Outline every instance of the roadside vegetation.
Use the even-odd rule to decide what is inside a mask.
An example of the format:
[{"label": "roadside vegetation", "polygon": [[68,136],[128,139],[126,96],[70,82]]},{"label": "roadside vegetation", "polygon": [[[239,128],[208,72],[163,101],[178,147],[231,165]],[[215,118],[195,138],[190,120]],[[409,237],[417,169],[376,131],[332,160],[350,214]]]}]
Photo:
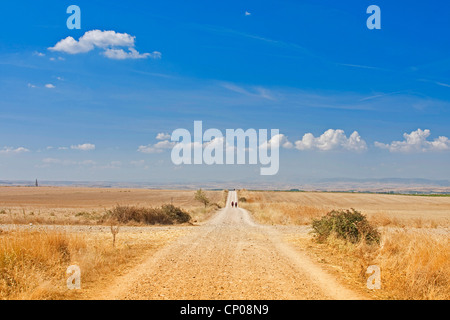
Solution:
[{"label": "roadside vegetation", "polygon": [[278,225],[308,225],[312,223],[313,219],[320,217],[326,213],[328,209],[314,206],[307,206],[299,204],[286,202],[280,203],[270,202],[264,201],[262,197],[249,192],[246,189],[238,190],[238,198],[241,207],[251,212],[256,221],[263,224]]},{"label": "roadside vegetation", "polygon": [[[37,299],[41,300],[50,299],[84,299],[84,292],[103,281],[110,282],[114,274],[131,267],[142,259],[145,253],[155,250],[169,241],[173,241],[183,232],[179,230],[171,230],[144,232],[140,231],[125,231],[121,230],[113,244],[113,237],[106,227],[104,232],[88,232],[82,233],[51,230],[45,231],[36,231],[32,229],[10,228],[6,230],[0,229],[0,299]],[[76,265],[80,267],[81,273],[81,290],[69,290],[66,283],[68,276],[65,271],[71,265]]]},{"label": "roadside vegetation", "polygon": [[200,222],[204,221],[208,219],[218,210],[225,206],[228,195],[228,190],[223,190],[222,194],[213,193],[200,189],[198,189],[194,194],[193,199],[197,202],[203,205],[202,207],[198,207],[191,211],[192,221],[194,223]]},{"label": "roadside vegetation", "polygon": [[353,209],[348,210],[335,210],[331,211],[319,219],[313,219],[312,224],[313,232],[315,235],[317,241],[322,242],[326,241],[331,235],[341,239],[348,241],[354,244],[363,241],[369,244],[380,244],[380,233],[372,226],[364,215]]},{"label": "roadside vegetation", "polygon": [[160,207],[154,208],[148,208],[132,206],[117,206],[112,209],[107,211],[105,215],[101,218],[100,222],[109,221],[116,221],[123,224],[130,223],[137,223],[151,225],[159,224],[160,225],[165,225],[185,223],[191,221],[191,216],[182,209],[171,204],[167,204]]},{"label": "roadside vegetation", "polygon": [[[260,193],[240,190],[239,195],[245,197],[247,202],[240,205],[251,212],[256,221],[265,224],[294,225],[310,225],[311,235],[299,234],[289,237],[288,241],[303,248],[308,248],[308,252],[321,262],[330,272],[337,273],[372,298],[387,299],[422,300],[427,299],[446,300],[450,299],[450,239],[448,231],[449,225],[448,220],[436,220],[423,216],[405,217],[399,218],[392,214],[383,211],[366,215],[354,209],[333,209],[321,207],[299,205],[294,202],[270,202],[270,196],[263,197]],[[366,283],[370,274],[366,274],[367,268],[372,265],[377,265],[381,271],[381,290],[367,290]]]},{"label": "roadside vegetation", "polygon": [[[152,209],[161,207],[170,204],[188,214],[192,217],[191,222],[204,220],[216,209],[224,205],[223,190],[201,190],[209,202],[206,207],[203,203],[196,201],[192,190],[162,190],[103,188],[53,188],[49,187],[29,188],[17,188],[3,187],[0,196],[0,224],[28,224],[39,225],[43,224],[52,225],[108,225],[109,223],[105,216],[116,207],[128,207]],[[132,221],[128,223],[145,224],[144,222],[137,222]]]}]

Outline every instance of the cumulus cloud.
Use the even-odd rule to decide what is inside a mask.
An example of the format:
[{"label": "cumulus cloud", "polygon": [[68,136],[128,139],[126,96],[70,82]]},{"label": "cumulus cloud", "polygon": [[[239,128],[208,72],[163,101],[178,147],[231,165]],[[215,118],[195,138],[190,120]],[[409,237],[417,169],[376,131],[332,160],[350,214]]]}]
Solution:
[{"label": "cumulus cloud", "polygon": [[46,83],[45,88],[51,89],[56,88],[53,84],[47,84]]},{"label": "cumulus cloud", "polygon": [[160,141],[155,144],[154,147],[158,149],[168,149],[172,147],[176,143],[166,140],[162,140],[164,141]]},{"label": "cumulus cloud", "polygon": [[160,153],[164,151],[165,149],[169,149],[173,147],[175,144],[175,142],[172,142],[168,140],[162,140],[164,141],[160,141],[155,144],[150,144],[145,146],[143,145],[139,146],[137,151],[139,152],[146,153]]},{"label": "cumulus cloud", "polygon": [[348,138],[345,134],[343,130],[339,129],[335,130],[333,129],[329,129],[320,136],[316,137],[311,133],[306,133],[301,140],[295,141],[295,148],[299,150],[314,150],[327,151],[331,150],[340,149],[352,151],[363,151],[367,149],[367,143],[362,139],[357,131],[354,131]]},{"label": "cumulus cloud", "polygon": [[156,137],[157,140],[162,140],[154,144],[142,145],[138,147],[137,151],[143,153],[149,154],[156,153],[162,153],[165,149],[169,149],[175,146],[176,142],[172,142],[170,141],[171,135],[166,133],[158,133]]},{"label": "cumulus cloud", "polygon": [[[262,143],[257,147],[261,150],[271,147],[290,149],[295,148],[299,150],[318,150],[325,151],[337,149],[342,149],[352,151],[363,151],[367,149],[367,144],[360,136],[357,131],[353,132],[348,138],[342,130],[338,129],[336,130],[330,129],[317,138],[310,133],[305,134],[301,140],[295,142],[295,146],[284,134],[279,134],[272,136],[270,140]],[[213,149],[217,147],[223,146],[225,150],[232,149],[236,150],[237,148],[228,144],[224,137],[215,137],[209,141],[206,141],[202,144],[195,142],[169,142],[170,134],[160,133],[155,138],[160,141],[155,144],[143,145],[139,146],[137,151],[144,153],[162,153],[165,149],[169,149],[175,147],[180,148],[189,146],[192,148],[208,148]],[[252,148],[245,148],[245,151],[250,151]]]},{"label": "cumulus cloud", "polygon": [[125,33],[117,33],[114,31],[91,30],[86,32],[78,41],[70,36],[58,42],[54,47],[50,47],[48,50],[73,54],[84,53],[94,50],[96,46],[104,49],[112,47],[119,47],[123,46],[130,47],[134,46],[135,37]]},{"label": "cumulus cloud", "polygon": [[171,139],[171,135],[167,133],[158,133],[156,137],[157,140],[169,140]]},{"label": "cumulus cloud", "polygon": [[78,150],[85,151],[93,150],[95,149],[95,145],[94,144],[86,143],[85,144],[73,145],[70,148],[74,150]]},{"label": "cumulus cloud", "polygon": [[143,145],[139,146],[137,151],[143,153],[149,154],[154,153],[161,153],[166,149],[172,148],[175,144],[175,142],[167,141],[169,140],[165,140],[157,143],[153,145],[150,144],[145,146]]},{"label": "cumulus cloud", "polygon": [[5,147],[2,149],[0,149],[0,154],[16,154],[28,152],[30,151],[29,149],[22,147],[15,148],[9,147]]},{"label": "cumulus cloud", "polygon": [[160,59],[161,57],[161,52],[155,51],[152,52],[154,53],[142,53],[142,54],[138,52],[134,49],[132,48],[128,48],[128,52],[127,52],[122,49],[106,49],[103,53],[103,55],[111,59],[119,60],[132,59],[144,59],[149,57],[155,59]]},{"label": "cumulus cloud", "polygon": [[282,147],[288,149],[292,149],[293,145],[287,138],[284,134],[278,134],[274,136],[269,140],[261,144],[259,148],[262,149],[267,149],[269,146],[277,148]]},{"label": "cumulus cloud", "polygon": [[[124,59],[141,59],[149,57],[157,59],[161,57],[161,53],[156,51],[152,53],[139,53],[135,48],[135,37],[125,33],[119,33],[112,31],[91,30],[87,32],[77,40],[70,36],[59,41],[55,46],[48,48],[51,51],[68,53],[69,54],[77,54],[90,52],[96,48],[104,49],[103,55],[111,59],[123,60]],[[127,52],[119,47],[124,47],[129,48]]]},{"label": "cumulus cloud", "polygon": [[128,59],[143,59],[149,57],[156,59],[162,58],[161,57],[161,53],[156,51],[152,53],[147,53],[141,54],[136,50],[133,48],[128,48],[129,51],[127,52],[122,49],[106,49],[102,54],[111,59],[121,60]]},{"label": "cumulus cloud", "polygon": [[375,146],[380,148],[389,150],[391,152],[401,152],[405,153],[416,152],[423,152],[444,151],[450,149],[450,140],[444,136],[440,136],[432,141],[427,140],[431,133],[429,129],[421,130],[420,128],[415,131],[412,131],[410,134],[406,133],[403,134],[404,140],[402,141],[394,141],[389,144],[380,143],[376,141]]}]

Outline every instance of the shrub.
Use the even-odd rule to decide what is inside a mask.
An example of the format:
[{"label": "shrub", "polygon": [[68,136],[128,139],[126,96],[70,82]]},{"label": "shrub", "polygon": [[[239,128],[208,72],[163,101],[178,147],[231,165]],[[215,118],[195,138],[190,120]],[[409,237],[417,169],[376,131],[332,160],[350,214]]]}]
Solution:
[{"label": "shrub", "polygon": [[167,204],[157,208],[143,208],[132,206],[117,206],[111,210],[107,211],[107,214],[103,218],[103,220],[107,220],[112,219],[117,221],[120,223],[124,223],[133,222],[149,224],[163,224],[163,225],[188,222],[191,218],[189,214],[182,210],[182,209],[171,204]]},{"label": "shrub", "polygon": [[200,190],[197,190],[194,196],[194,198],[195,200],[200,202],[204,204],[205,207],[205,209],[210,202],[210,201],[207,197],[205,193],[202,189],[198,189]]},{"label": "shrub", "polygon": [[187,222],[191,219],[190,215],[182,210],[181,208],[173,206],[172,204],[166,204],[161,207],[162,212],[168,216],[172,220],[178,223],[183,223]]},{"label": "shrub", "polygon": [[239,200],[239,202],[243,202],[243,203],[247,202],[247,201],[246,197],[241,197],[237,200]]},{"label": "shrub", "polygon": [[327,239],[331,234],[335,234],[339,238],[344,239],[352,243],[356,243],[364,239],[369,244],[380,242],[380,234],[368,221],[366,217],[359,212],[353,209],[349,210],[334,210],[319,219],[314,219],[312,223],[313,232],[315,233],[318,241],[321,242]]}]

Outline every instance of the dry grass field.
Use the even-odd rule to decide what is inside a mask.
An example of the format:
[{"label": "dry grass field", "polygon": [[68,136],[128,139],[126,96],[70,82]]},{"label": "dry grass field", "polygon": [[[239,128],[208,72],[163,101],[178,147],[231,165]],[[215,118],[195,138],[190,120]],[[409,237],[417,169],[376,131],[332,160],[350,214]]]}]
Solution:
[{"label": "dry grass field", "polygon": [[[194,200],[195,190],[101,189],[97,188],[44,187],[0,187],[0,299],[79,299],[99,297],[105,288],[109,289],[111,279],[128,279],[127,274],[161,263],[165,273],[177,272],[182,279],[188,266],[196,265],[197,269],[190,271],[194,277],[204,277],[213,284],[222,267],[239,279],[239,271],[235,264],[241,263],[250,275],[243,280],[260,285],[267,265],[255,263],[256,259],[286,259],[279,251],[261,255],[268,238],[273,249],[293,253],[272,236],[294,248],[304,257],[296,262],[301,265],[307,257],[311,261],[306,269],[323,275],[322,269],[363,296],[375,299],[450,299],[450,197],[405,196],[399,195],[303,192],[238,191],[239,207],[247,209],[256,222],[273,228],[259,227],[246,218],[246,210],[227,209],[213,219],[209,219],[218,207],[214,204],[205,209],[203,204]],[[361,211],[381,233],[381,243],[373,245],[362,242],[353,244],[334,236],[319,244],[307,230],[314,219],[319,219],[331,210],[350,208]],[[187,211],[192,217],[192,223],[172,226],[146,226],[140,223],[121,225],[114,247],[110,225],[101,218],[105,213],[117,206],[156,207],[170,203]],[[80,265],[82,272],[82,290],[66,290],[66,268],[72,264]],[[366,270],[369,265],[378,265],[381,270],[381,290],[366,289]],[[227,193],[221,191],[205,191],[210,201],[224,207]],[[174,255],[189,249],[191,253],[173,265]],[[203,273],[200,260],[211,268],[210,273]],[[229,264],[220,266],[224,254],[229,258]],[[239,288],[230,283],[233,294],[239,294]],[[200,259],[196,251],[211,254]],[[274,270],[284,270],[282,265],[273,265]],[[261,277],[253,280],[251,275],[259,272]],[[173,285],[178,286],[181,282],[173,279]],[[239,261],[235,261],[234,253],[240,255]],[[192,246],[185,239],[198,243]],[[234,241],[243,249],[237,250]],[[189,286],[183,289],[190,295]],[[247,256],[246,252],[251,252],[255,257]],[[141,275],[137,274],[131,278],[139,279]],[[311,291],[313,298],[320,295]],[[169,292],[174,298],[177,292]],[[250,290],[253,295],[258,291]]]},{"label": "dry grass field", "polygon": [[309,224],[312,218],[322,215],[329,211],[336,209],[345,209],[354,208],[366,215],[372,220],[376,220],[377,224],[384,226],[435,227],[450,227],[450,197],[420,196],[379,194],[347,193],[301,192],[246,191],[241,189],[239,196],[246,198],[246,202],[241,201],[241,205],[253,212],[257,220],[264,223],[285,224]]},{"label": "dry grass field", "polygon": [[450,299],[450,197],[417,196],[373,194],[331,193],[305,192],[273,192],[240,190],[239,195],[242,199],[240,206],[248,209],[259,223],[290,225],[294,224],[309,225],[313,219],[317,219],[333,209],[346,209],[353,208],[363,213],[368,219],[381,233],[381,245],[368,245],[362,242],[355,245],[333,237],[325,243],[317,243],[308,235],[291,234],[286,240],[302,248],[307,247],[309,252],[332,272],[366,291],[365,286],[367,266],[377,265],[381,268],[382,289],[377,291],[371,290],[370,294],[375,298],[388,299]]},{"label": "dry grass field", "polygon": [[[25,224],[29,223],[42,224],[96,224],[106,211],[118,205],[144,207],[156,207],[171,203],[188,211],[195,221],[206,217],[202,204],[194,200],[194,190],[166,190],[144,189],[98,188],[68,187],[0,187],[0,223],[8,223]],[[223,191],[205,191],[211,202],[223,205]]]},{"label": "dry grass field", "polygon": [[[185,232],[180,229],[167,227],[158,229],[147,230],[143,228],[122,228],[117,235],[115,246],[112,245],[112,235],[108,227],[90,228],[85,227],[44,229],[15,226],[9,226],[0,233],[0,299],[82,299],[85,291],[113,278],[140,262],[147,256],[178,237]],[[70,265],[78,265],[81,270],[81,288],[86,290],[68,290],[66,284],[67,276],[66,271]]]},{"label": "dry grass field", "polygon": [[[0,187],[0,299],[74,299],[83,298],[83,294],[77,291],[68,291],[65,283],[67,266],[77,264],[82,270],[82,288],[98,287],[102,281],[109,281],[112,275],[119,274],[143,260],[160,248],[186,232],[176,226],[147,227],[135,223],[130,226],[120,226],[115,247],[108,220],[103,222],[102,217],[109,210],[117,206],[156,207],[170,203],[187,211],[191,215],[193,223],[207,219],[217,207],[212,205],[206,209],[202,204],[194,200],[194,190],[107,189],[95,188],[60,187]],[[223,191],[205,191],[211,202],[223,205]]]}]

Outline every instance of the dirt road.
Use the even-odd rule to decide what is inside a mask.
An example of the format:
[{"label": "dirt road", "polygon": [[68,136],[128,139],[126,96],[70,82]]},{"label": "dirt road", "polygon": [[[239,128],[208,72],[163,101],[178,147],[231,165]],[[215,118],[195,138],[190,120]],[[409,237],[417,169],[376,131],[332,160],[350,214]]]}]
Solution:
[{"label": "dirt road", "polygon": [[231,201],[236,201],[236,192],[230,190],[226,206],[205,224],[195,227],[188,227],[191,231],[149,257],[145,262],[135,267],[129,272],[113,280],[107,287],[91,292],[91,298],[98,299],[171,299],[175,300],[194,299],[317,299],[362,299],[357,294],[344,287],[315,263],[303,254],[282,241],[281,234],[272,227],[255,224],[245,209],[231,207]]}]

